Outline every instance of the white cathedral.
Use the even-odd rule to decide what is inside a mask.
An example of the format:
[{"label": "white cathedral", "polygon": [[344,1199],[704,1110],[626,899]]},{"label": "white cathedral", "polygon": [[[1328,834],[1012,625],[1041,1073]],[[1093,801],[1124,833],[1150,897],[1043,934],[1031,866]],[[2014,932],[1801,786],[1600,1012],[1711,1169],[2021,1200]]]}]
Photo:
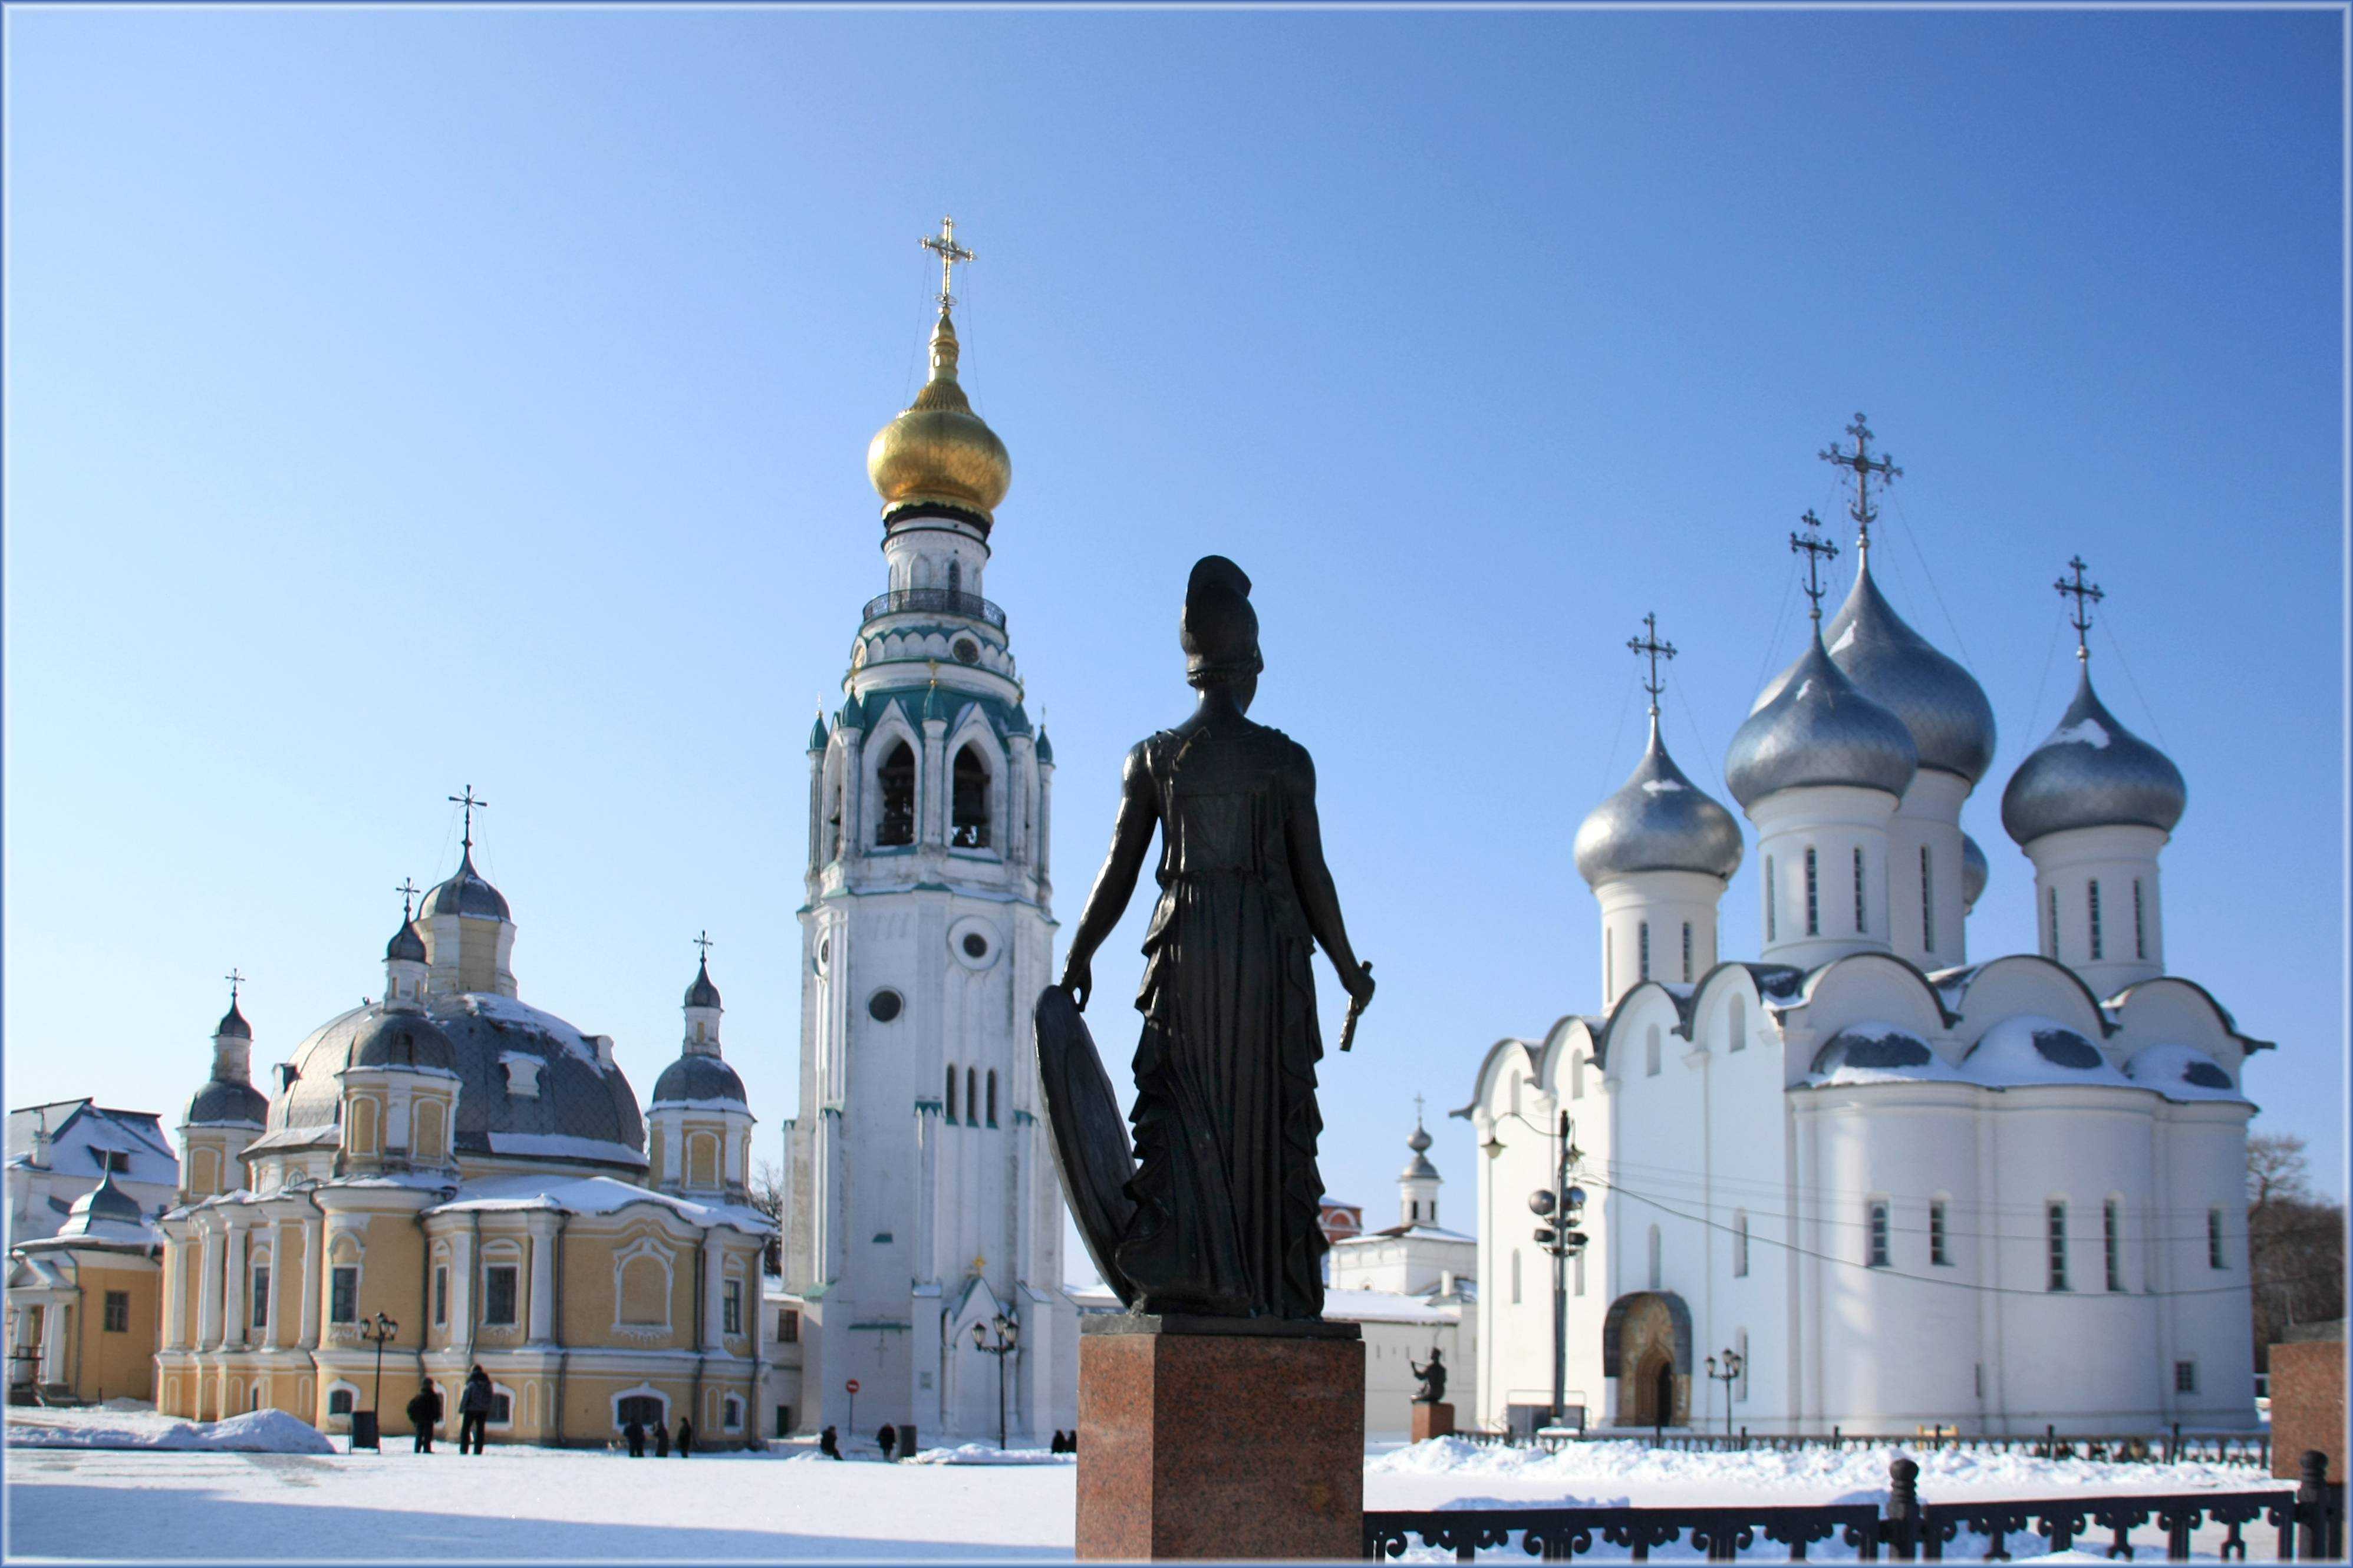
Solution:
[{"label": "white cathedral", "polygon": [[[2081,677],[2064,718],[2007,782],[2001,823],[2032,864],[2041,952],[1970,961],[1965,923],[1988,872],[1958,815],[1995,755],[1994,716],[1976,681],[1899,618],[1871,575],[1872,480],[1892,477],[1858,416],[1855,448],[1824,454],[1855,471],[1860,564],[1850,595],[1825,625],[1815,579],[1814,631],[1731,739],[1725,779],[1758,837],[1764,947],[1754,963],[1718,959],[1717,906],[1746,850],[1740,826],[1676,767],[1659,735],[1654,635],[1650,742],[1632,776],[1581,825],[1574,855],[1601,909],[1600,1008],[1486,1052],[1466,1115],[1480,1142],[1477,1420],[1491,1430],[1547,1418],[1558,1334],[1566,1420],[1791,1432],[2134,1432],[2254,1425],[2245,1213],[2246,1059],[2263,1048],[2200,984],[2166,973],[2159,857],[2187,803],[2180,773],[2101,705],[2080,638],[2094,590],[2073,562]],[[1572,1123],[1587,1244],[1555,1285],[1528,1196],[1552,1182],[1561,1111]]]},{"label": "white cathedral", "polygon": [[865,606],[838,711],[810,737],[809,853],[802,921],[803,1003],[798,1114],[786,1124],[785,1298],[799,1314],[801,1368],[793,1425],[801,1431],[913,1424],[921,1439],[996,1436],[1001,1377],[1007,1431],[1016,1441],[1076,1426],[1076,1310],[1063,1290],[1063,1199],[1036,1091],[1029,1006],[1053,978],[1048,856],[1051,747],[1028,716],[1002,611],[983,595],[995,510],[1010,483],[1008,454],[961,391],[945,264],[968,258],[948,231],[925,244],[942,254],[944,276],[927,385],[871,443],[868,472],[881,499],[887,587]]}]

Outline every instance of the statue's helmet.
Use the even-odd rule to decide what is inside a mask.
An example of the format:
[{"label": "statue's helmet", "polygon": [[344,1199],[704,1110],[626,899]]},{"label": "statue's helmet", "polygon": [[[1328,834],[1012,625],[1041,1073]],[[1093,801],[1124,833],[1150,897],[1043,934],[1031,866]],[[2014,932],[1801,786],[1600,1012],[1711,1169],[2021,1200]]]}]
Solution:
[{"label": "statue's helmet", "polygon": [[1256,676],[1262,668],[1256,615],[1249,601],[1251,582],[1238,565],[1223,556],[1208,555],[1198,561],[1191,572],[1180,621],[1180,643],[1187,658],[1187,683],[1200,688]]}]

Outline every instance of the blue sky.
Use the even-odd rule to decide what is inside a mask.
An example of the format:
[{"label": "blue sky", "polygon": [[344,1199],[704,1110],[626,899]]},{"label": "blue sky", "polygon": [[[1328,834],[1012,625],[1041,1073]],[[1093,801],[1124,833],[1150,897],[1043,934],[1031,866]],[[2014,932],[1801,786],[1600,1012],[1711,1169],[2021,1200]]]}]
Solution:
[{"label": "blue sky", "polygon": [[[2168,959],[2281,1048],[2249,1073],[2262,1126],[2303,1133],[2333,1172],[2345,1108],[2339,17],[2327,13],[1088,14],[33,9],[7,12],[5,1007],[8,1102],[84,1094],[171,1113],[204,1076],[227,968],[246,971],[259,1065],[380,984],[401,878],[429,884],[455,861],[459,784],[490,799],[480,859],[515,906],[524,997],[617,1038],[640,1087],[673,1055],[696,930],[711,929],[730,1047],[768,1132],[793,1110],[807,721],[838,690],[860,606],[883,579],[863,447],[919,384],[933,273],[913,241],[949,211],[981,258],[959,279],[965,386],[1014,454],[988,583],[1057,746],[1057,910],[1068,929],[1107,837],[1124,747],[1185,710],[1174,615],[1191,560],[1220,550],[1255,577],[1268,666],[1257,713],[1312,748],[1351,931],[1383,984],[1355,1052],[1324,1071],[1328,1186],[1386,1216],[1416,1094],[1457,1106],[1486,1047],[1597,1003],[1596,910],[1569,858],[1577,823],[1632,766],[1642,717],[1626,640],[1651,609],[1674,643],[1668,741],[1713,794],[1732,729],[1803,632],[1786,533],[1840,493],[1817,453],[1861,407],[1902,466],[1875,559],[1898,610],[1978,676],[2001,725],[1998,762],[1963,816],[1994,867],[1968,933],[1972,957],[2033,948],[2030,867],[1999,829],[2000,784],[2057,719],[2073,673],[2052,578],[2079,551],[2109,593],[2093,644],[2105,700],[2183,768],[2191,804],[2165,860]],[[1134,985],[1142,903],[1096,963],[1107,1002]],[[1757,948],[1753,864],[1724,900],[1726,952]],[[1434,1154],[1460,1194],[1472,1176],[1468,1130],[1446,1121]],[[1095,1025],[1116,1055],[1131,1033],[1115,1005]]]}]

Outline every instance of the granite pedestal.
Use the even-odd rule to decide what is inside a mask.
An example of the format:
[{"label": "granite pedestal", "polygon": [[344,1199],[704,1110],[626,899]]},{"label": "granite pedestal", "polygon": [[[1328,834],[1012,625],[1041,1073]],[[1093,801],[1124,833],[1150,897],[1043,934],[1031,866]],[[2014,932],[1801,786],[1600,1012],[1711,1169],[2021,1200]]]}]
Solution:
[{"label": "granite pedestal", "polygon": [[1411,1407],[1411,1438],[1416,1442],[1454,1435],[1456,1429],[1453,1408],[1450,1403],[1415,1401]]},{"label": "granite pedestal", "polygon": [[1361,1555],[1366,1362],[1356,1324],[1334,1322],[1281,1323],[1124,1313],[1081,1319],[1076,1554],[1081,1559],[1211,1558],[1356,1558]]}]

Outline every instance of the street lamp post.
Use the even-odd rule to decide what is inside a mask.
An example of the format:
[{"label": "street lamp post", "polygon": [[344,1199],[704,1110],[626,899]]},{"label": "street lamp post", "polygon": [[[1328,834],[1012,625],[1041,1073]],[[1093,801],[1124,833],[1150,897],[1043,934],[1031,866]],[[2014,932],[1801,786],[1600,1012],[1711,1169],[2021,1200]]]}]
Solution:
[{"label": "street lamp post", "polygon": [[1018,1323],[1001,1313],[994,1316],[992,1326],[976,1322],[972,1326],[976,1345],[982,1352],[997,1357],[999,1371],[998,1432],[1000,1452],[1007,1447],[1006,1399],[1007,1358],[1018,1347]]},{"label": "street lamp post", "polygon": [[[1533,1238],[1553,1261],[1553,1368],[1550,1422],[1556,1426],[1565,1419],[1567,1268],[1569,1259],[1581,1254],[1590,1238],[1578,1228],[1588,1194],[1570,1179],[1582,1156],[1575,1142],[1572,1118],[1562,1110],[1555,1131],[1539,1128],[1514,1110],[1504,1114],[1555,1139],[1556,1151],[1550,1184],[1532,1192],[1527,1204],[1539,1221]],[[1503,1152],[1504,1145],[1492,1134],[1483,1149],[1492,1160]]]},{"label": "street lamp post", "polygon": [[[375,1389],[367,1426],[372,1446],[381,1452],[381,1384],[383,1354],[385,1344],[396,1336],[398,1324],[380,1310],[372,1321],[363,1321],[359,1326],[360,1335],[375,1345]],[[353,1447],[359,1447],[359,1434],[355,1429]]]},{"label": "street lamp post", "polygon": [[[1706,1375],[1712,1380],[1725,1384],[1726,1403],[1725,1416],[1727,1439],[1733,1436],[1732,1387],[1744,1370],[1745,1359],[1739,1352],[1727,1348],[1718,1355],[1711,1355],[1705,1358]],[[1719,1372],[1719,1358],[1723,1367]]]}]

